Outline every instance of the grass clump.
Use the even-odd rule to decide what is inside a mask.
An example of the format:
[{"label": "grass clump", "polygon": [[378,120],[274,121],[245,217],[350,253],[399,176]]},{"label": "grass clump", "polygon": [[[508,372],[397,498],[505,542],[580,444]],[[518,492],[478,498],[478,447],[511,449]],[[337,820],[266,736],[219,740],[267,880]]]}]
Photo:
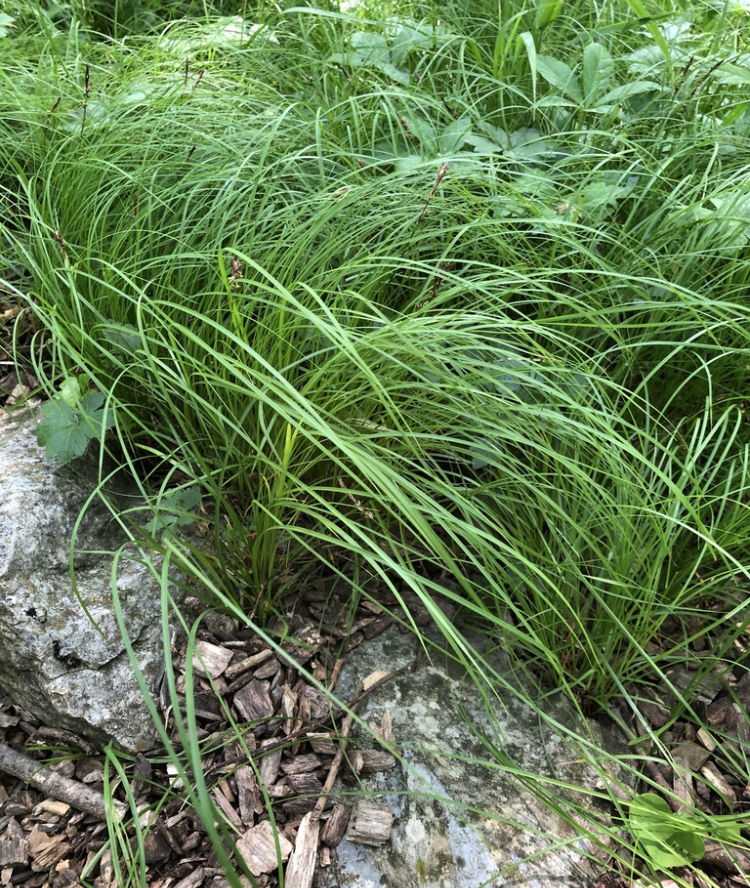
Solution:
[{"label": "grass clump", "polygon": [[[322,572],[341,574],[358,598],[373,575],[395,592],[417,591],[457,653],[466,654],[461,627],[479,627],[592,712],[640,684],[664,681],[664,668],[690,656],[697,630],[724,656],[746,627],[748,558],[748,232],[746,46],[736,8],[721,4],[666,7],[654,16],[633,0],[597,8],[580,3],[497,6],[401,4],[378,16],[369,6],[277,9],[168,7],[188,19],[159,25],[149,4],[116,4],[114,14],[73,8],[66,26],[34,7],[3,40],[8,59],[0,80],[0,188],[7,208],[1,252],[3,275],[36,319],[35,370],[50,393],[74,375],[104,397],[106,444],[132,469],[157,512],[181,515],[200,502],[210,518],[214,554],[197,562],[226,604],[263,619],[291,589]],[[459,624],[449,624],[436,602],[443,595],[459,606]]]}]

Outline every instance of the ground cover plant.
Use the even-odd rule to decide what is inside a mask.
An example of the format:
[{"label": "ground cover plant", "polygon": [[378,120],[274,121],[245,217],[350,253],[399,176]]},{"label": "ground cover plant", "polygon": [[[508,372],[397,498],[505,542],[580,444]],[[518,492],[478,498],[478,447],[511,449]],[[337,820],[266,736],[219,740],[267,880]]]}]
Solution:
[{"label": "ground cover plant", "polygon": [[[50,399],[43,409],[40,439],[57,458],[72,460],[99,441],[138,478],[155,513],[145,545],[167,551],[222,605],[264,626],[290,592],[323,575],[349,582],[353,603],[376,587],[417,593],[445,635],[447,648],[492,695],[508,686],[465,641],[464,630],[478,628],[504,646],[543,689],[558,688],[583,712],[610,715],[623,701],[641,749],[658,750],[667,724],[655,730],[639,716],[638,702],[656,686],[678,691],[673,713],[703,725],[695,694],[715,663],[734,665],[746,634],[748,562],[748,287],[750,221],[747,11],[741,2],[671,3],[480,3],[371,3],[298,6],[117,3],[28,4],[2,25],[5,63],[0,74],[1,306],[16,323],[6,349],[33,369]],[[649,801],[629,821],[646,865],[678,865],[649,835]],[[184,550],[177,531],[199,518],[208,524],[212,553]],[[700,659],[702,649],[712,653],[689,688],[673,688],[668,668]],[[449,623],[437,603],[443,597],[458,608],[458,621]],[[735,765],[748,780],[742,742]]]}]

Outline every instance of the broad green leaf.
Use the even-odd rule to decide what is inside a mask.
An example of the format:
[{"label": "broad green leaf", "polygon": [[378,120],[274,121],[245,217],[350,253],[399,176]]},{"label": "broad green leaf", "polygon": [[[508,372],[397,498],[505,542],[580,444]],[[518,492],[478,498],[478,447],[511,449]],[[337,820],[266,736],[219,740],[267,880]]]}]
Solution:
[{"label": "broad green leaf", "polygon": [[471,130],[471,120],[468,118],[461,118],[454,121],[445,128],[440,137],[440,154],[453,154],[462,146]]},{"label": "broad green leaf", "polygon": [[350,43],[351,47],[360,53],[369,62],[382,60],[386,61],[390,61],[390,53],[388,43],[386,39],[382,34],[365,32],[358,32],[351,36]]},{"label": "broad green leaf", "polygon": [[42,418],[37,428],[37,441],[39,445],[45,447],[48,454],[62,463],[68,463],[85,453],[90,438],[85,429],[79,425],[77,414],[68,404],[60,400],[53,400],[43,405],[40,409]]},{"label": "broad green leaf", "polygon": [[748,63],[743,65],[726,63],[711,74],[712,79],[719,83],[730,85],[735,85],[746,86],[750,84],[750,67],[747,66],[750,62],[748,58]]},{"label": "broad green leaf", "polygon": [[583,96],[580,86],[572,69],[562,61],[548,55],[538,54],[536,60],[538,70],[542,77],[552,86],[571,99],[579,104],[583,103]]},{"label": "broad green leaf", "polygon": [[672,846],[677,850],[683,852],[685,858],[689,861],[698,861],[705,855],[705,845],[703,839],[696,830],[690,829],[677,830],[670,836],[669,841]]},{"label": "broad green leaf", "polygon": [[410,51],[414,49],[428,49],[432,47],[434,39],[432,34],[425,28],[416,28],[405,24],[400,27],[393,40],[390,47],[390,53],[391,61],[396,64],[402,63]]},{"label": "broad green leaf", "polygon": [[671,846],[663,840],[647,837],[639,837],[639,844],[645,857],[658,869],[668,869],[685,865],[692,860],[688,857],[679,850]]},{"label": "broad green leaf", "polygon": [[82,393],[80,383],[76,377],[67,377],[61,385],[58,397],[73,409],[80,403]]},{"label": "broad green leaf", "polygon": [[438,142],[435,130],[431,123],[409,112],[403,113],[403,120],[406,124],[409,133],[418,140],[423,154],[434,156],[438,151]]},{"label": "broad green leaf", "polygon": [[373,67],[379,70],[394,82],[405,86],[409,84],[410,80],[410,74],[406,69],[400,68],[388,62],[373,62]]},{"label": "broad green leaf", "polygon": [[736,821],[719,822],[717,817],[712,824],[711,834],[713,838],[725,843],[734,845],[739,843],[741,839],[740,824]]},{"label": "broad green leaf", "polygon": [[7,35],[14,24],[14,19],[6,14],[0,12],[0,37],[3,37]]},{"label": "broad green leaf", "polygon": [[479,135],[469,132],[466,136],[464,140],[467,144],[471,145],[476,153],[483,154],[502,153],[503,147],[498,143]]},{"label": "broad green leaf", "polygon": [[79,423],[91,438],[100,438],[103,431],[109,430],[114,424],[114,415],[112,409],[107,412],[101,409],[104,402],[104,395],[98,392],[88,392],[81,400],[79,411]]},{"label": "broad green leaf", "polygon": [[104,338],[111,344],[112,348],[122,353],[129,355],[133,355],[142,345],[142,340],[139,332],[132,324],[125,324],[119,325],[114,322],[110,321],[108,328],[103,331]]},{"label": "broad green leaf", "polygon": [[646,92],[653,91],[662,91],[662,86],[654,81],[644,80],[639,80],[632,83],[622,85],[613,89],[597,100],[596,104],[599,109],[606,105],[612,105],[617,104],[632,96]]},{"label": "broad green leaf", "polygon": [[536,102],[537,82],[537,55],[536,46],[533,35],[528,30],[520,34],[517,40],[525,46],[532,77],[532,93],[533,101]]},{"label": "broad green leaf", "polygon": [[583,55],[583,92],[586,105],[591,105],[596,101],[596,97],[608,88],[614,69],[613,60],[605,46],[599,43],[591,43],[585,47]]}]

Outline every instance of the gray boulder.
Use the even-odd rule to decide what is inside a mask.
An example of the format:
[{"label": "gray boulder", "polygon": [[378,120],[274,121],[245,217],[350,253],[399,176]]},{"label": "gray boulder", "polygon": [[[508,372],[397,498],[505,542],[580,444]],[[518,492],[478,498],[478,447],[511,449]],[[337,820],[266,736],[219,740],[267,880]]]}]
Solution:
[{"label": "gray boulder", "polygon": [[[586,790],[593,790],[600,778],[596,768],[581,763],[580,749],[543,723],[536,710],[511,693],[501,693],[502,702],[484,698],[464,675],[464,671],[437,655],[377,689],[358,714],[370,726],[381,724],[384,712],[392,719],[395,741],[402,749],[404,766],[361,778],[361,788],[395,815],[389,841],[375,848],[345,838],[332,854],[332,864],[319,873],[320,888],[500,888],[507,885],[540,888],[579,886],[590,883],[595,846],[521,784],[513,773],[514,766],[540,778],[549,777],[583,788],[583,793],[569,793],[580,804],[587,805]],[[376,670],[394,671],[412,661],[419,646],[415,638],[393,628],[349,654],[336,690],[341,699],[352,699],[358,681]],[[614,752],[624,752],[625,746],[615,735],[605,736],[598,724],[577,724],[592,741]],[[577,720],[560,697],[547,699],[545,711],[554,724],[574,726]],[[489,660],[500,675],[511,677],[513,671],[503,655],[495,652]],[[362,740],[369,735],[360,727]]]},{"label": "gray boulder", "polygon": [[[78,594],[88,610],[88,616],[74,591],[69,568],[69,549],[79,515],[94,489],[95,474],[83,459],[68,467],[48,461],[36,441],[36,417],[32,413],[12,414],[0,412],[0,684],[14,701],[47,724],[66,728],[102,744],[110,740],[130,752],[142,751],[154,745],[155,732],[116,622],[111,591],[112,555],[128,540],[103,503],[92,501],[78,530],[74,563]],[[158,582],[131,546],[119,560],[116,585],[124,619],[139,667],[151,689],[155,689],[164,661],[160,627],[160,595]]]}]

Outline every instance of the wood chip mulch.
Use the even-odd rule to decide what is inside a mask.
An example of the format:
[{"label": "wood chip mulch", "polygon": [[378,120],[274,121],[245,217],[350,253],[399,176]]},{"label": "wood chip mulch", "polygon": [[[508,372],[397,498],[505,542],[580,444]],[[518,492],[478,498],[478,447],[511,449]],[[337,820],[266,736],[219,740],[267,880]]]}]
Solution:
[{"label": "wood chip mulch", "polygon": [[[272,626],[268,633],[282,641],[283,656],[254,633],[218,614],[205,614],[193,661],[193,700],[202,771],[215,810],[234,836],[236,871],[249,870],[259,888],[276,888],[280,855],[286,888],[311,888],[316,868],[331,865],[331,852],[344,838],[372,846],[388,842],[393,815],[383,803],[333,793],[336,780],[355,790],[361,776],[396,767],[399,750],[387,710],[367,743],[349,737],[353,717],[332,707],[325,694],[299,673],[302,665],[324,686],[334,692],[345,654],[407,615],[380,589],[383,606],[364,599],[353,616],[347,604],[347,589],[338,594],[322,588],[309,590],[285,625]],[[114,859],[102,813],[106,757],[83,738],[41,723],[9,699],[0,697],[0,888],[77,888],[82,879],[98,888],[113,888],[120,860]],[[705,676],[678,664],[666,672],[674,688],[692,701],[693,712],[673,720],[677,696],[671,688],[629,692],[638,699],[638,713],[616,718],[642,759],[644,780],[636,791],[660,791],[675,813],[695,807],[709,814],[744,814],[750,807],[746,754],[750,737],[750,649],[742,639],[718,660],[705,649]],[[160,748],[124,760],[126,783],[110,768],[111,790],[124,827],[118,853],[135,846],[135,829],[126,789],[133,793],[144,843],[147,883],[155,888],[226,888],[228,883],[216,853],[176,771]],[[707,840],[705,857],[694,869],[680,868],[681,883],[704,888],[709,882],[730,888],[750,885],[750,854]],[[630,867],[611,861],[615,869],[595,880],[591,888],[630,888],[646,885],[629,877]],[[346,702],[353,711],[367,695],[402,671],[389,673],[386,668],[362,679],[358,693]],[[186,651],[184,642],[174,652],[178,712],[185,715]],[[163,681],[159,701],[173,743],[180,749],[173,705]],[[411,619],[424,626],[430,615],[415,598],[407,601]],[[662,749],[648,745],[646,725],[661,737]],[[655,881],[666,888],[676,884],[664,875]],[[648,869],[643,861],[636,860],[636,869]],[[39,762],[58,761],[41,769]]]},{"label": "wood chip mulch", "polygon": [[[305,666],[322,685],[334,691],[345,653],[386,629],[400,613],[396,600],[384,602],[394,616],[364,600],[353,620],[345,597],[313,588],[286,627],[273,627],[296,666],[252,632],[217,614],[206,614],[193,659],[195,715],[203,776],[217,813],[230,828],[241,861],[261,888],[278,886],[278,854],[283,859],[286,888],[310,888],[316,867],[331,865],[331,850],[344,838],[371,846],[388,842],[393,815],[384,804],[363,799],[338,801],[332,791],[337,778],[354,790],[361,775],[395,768],[399,752],[387,711],[373,728],[380,742],[349,739],[352,716],[332,708],[324,693],[302,677],[297,666]],[[102,816],[106,757],[83,738],[43,724],[8,698],[0,698],[0,887],[71,888],[84,881],[99,888],[113,888],[117,869]],[[165,888],[224,888],[228,884],[217,856],[174,768],[160,748],[124,760],[127,781],[138,808],[149,885]],[[126,844],[135,848],[135,830],[123,780],[110,768],[109,777]],[[381,671],[362,677],[358,693],[346,703],[352,709],[377,688],[401,672]],[[179,713],[185,713],[186,660],[184,643],[173,653]],[[180,748],[174,710],[163,680],[160,704],[173,743]],[[408,606],[412,617],[425,626],[427,611],[414,599]],[[40,762],[58,761],[40,769]]]}]

